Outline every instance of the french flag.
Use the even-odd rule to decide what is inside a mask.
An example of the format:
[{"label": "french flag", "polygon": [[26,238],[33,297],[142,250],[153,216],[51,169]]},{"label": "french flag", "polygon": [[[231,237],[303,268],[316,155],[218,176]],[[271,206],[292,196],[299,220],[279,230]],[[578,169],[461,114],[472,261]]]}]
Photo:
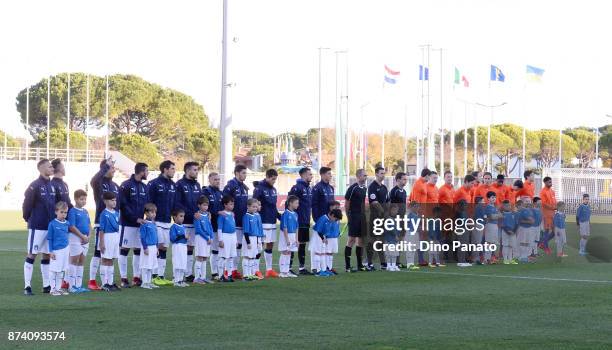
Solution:
[{"label": "french flag", "polygon": [[384,81],[388,84],[396,84],[400,74],[400,71],[397,71],[393,70],[386,65],[384,65],[385,72]]}]

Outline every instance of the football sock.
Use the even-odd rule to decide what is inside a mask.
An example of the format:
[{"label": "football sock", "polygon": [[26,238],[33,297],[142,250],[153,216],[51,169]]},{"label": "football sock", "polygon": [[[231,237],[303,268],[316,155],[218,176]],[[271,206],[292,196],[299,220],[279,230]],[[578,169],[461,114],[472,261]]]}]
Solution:
[{"label": "football sock", "polygon": [[24,288],[31,286],[31,282],[33,270],[33,266],[34,260],[30,258],[26,258],[24,264]]},{"label": "football sock", "polygon": [[363,265],[362,259],[363,255],[363,248],[359,246],[356,246],[355,253],[356,251],[357,268],[361,268]]},{"label": "football sock", "polygon": [[42,260],[41,261],[41,272],[43,284],[43,288],[44,287],[51,285],[49,283],[49,259],[44,259]]},{"label": "football sock", "polygon": [[344,256],[345,260],[345,267],[347,270],[350,269],[351,265],[350,260],[351,262],[352,248],[353,247],[345,246]]},{"label": "football sock", "polygon": [[128,259],[127,255],[129,251],[123,250],[122,249],[118,258],[119,265],[120,277],[123,279],[127,278],[128,269],[127,267]]},{"label": "football sock", "polygon": [[273,257],[272,253],[272,249],[265,249],[264,254],[266,269],[266,271],[272,269]]},{"label": "football sock", "polygon": [[193,262],[194,264],[193,250],[189,251],[188,249],[187,254],[187,261],[186,270],[184,270],[184,272],[186,275],[187,276],[191,276],[193,273]]},{"label": "football sock", "polygon": [[134,249],[132,262],[133,274],[134,277],[139,277],[141,276],[140,261],[140,249]]},{"label": "football sock", "polygon": [[99,266],[100,266],[100,257],[93,256],[90,262],[89,279],[92,280],[96,280],[96,278]]},{"label": "football sock", "polygon": [[80,288],[82,287],[83,276],[84,272],[84,266],[80,265],[81,266],[76,266],[75,285]]},{"label": "football sock", "polygon": [[302,269],[304,268],[305,264],[305,257],[306,247],[306,243],[300,243],[298,247],[298,254],[299,268]]},{"label": "football sock", "polygon": [[204,262],[202,261],[196,260],[195,263],[195,278],[198,279],[202,279],[202,266]]},{"label": "football sock", "polygon": [[211,259],[210,262],[211,270],[212,274],[218,274],[218,251],[212,251]]}]

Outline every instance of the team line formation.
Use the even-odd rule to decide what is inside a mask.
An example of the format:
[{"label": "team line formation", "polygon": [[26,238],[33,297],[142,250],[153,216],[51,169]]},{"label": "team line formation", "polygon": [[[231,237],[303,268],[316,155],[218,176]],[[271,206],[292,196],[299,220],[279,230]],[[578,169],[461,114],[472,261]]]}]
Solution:
[{"label": "team line formation", "polygon": [[[96,207],[94,224],[95,250],[90,262],[87,288],[83,287],[84,265],[88,252],[91,229],[90,217],[86,209],[87,192],[79,188],[73,193],[74,205],[67,184],[63,181],[66,171],[61,160],[40,160],[37,165],[40,176],[26,188],[22,211],[28,226],[27,253],[24,264],[24,295],[33,295],[31,281],[36,257],[40,255],[43,292],[56,296],[99,290],[112,292],[136,286],[151,290],[163,286],[187,287],[190,283],[202,285],[218,282],[251,281],[266,278],[294,278],[300,275],[334,276],[333,259],[338,252],[340,225],[343,215],[331,184],[332,170],[326,166],[319,169],[320,181],[312,187],[313,172],[308,168],[301,169],[296,183],[290,190],[282,213],[277,210],[276,170],[268,169],[263,180],[255,182],[251,197],[246,183],[247,167],[236,165],[232,179],[221,189],[219,174],[213,172],[208,175],[209,186],[201,187],[198,181],[199,163],[191,162],[184,163],[184,176],[174,183],[175,164],[167,159],[159,165],[160,175],[147,183],[148,167],[146,163],[136,163],[133,175],[119,186],[112,180],[116,169],[111,158],[101,161],[99,170],[90,181]],[[348,237],[344,252],[346,272],[375,271],[374,258],[378,257],[381,271],[417,270],[420,266],[443,267],[447,259],[456,259],[458,266],[467,267],[477,264],[514,264],[535,262],[540,250],[550,255],[549,241],[555,238],[557,255],[563,258],[566,241],[564,203],[556,201],[551,179],[546,177],[539,197],[535,196],[534,173],[525,170],[524,181],[518,180],[511,186],[505,185],[503,174],[494,182],[491,173],[475,172],[465,177],[462,186],[453,189],[451,172],[444,173],[444,184],[437,188],[438,174],[425,168],[409,194],[405,191],[408,175],[399,171],[395,176],[395,186],[389,191],[384,184],[386,169],[379,167],[371,184],[366,187],[367,175],[363,168],[356,171],[356,181],[346,190],[344,208],[348,221]],[[450,230],[435,223],[443,220],[428,220],[428,227],[387,228],[381,233],[373,233],[373,222],[407,215],[409,222],[417,222],[419,217],[446,219],[451,218],[460,223],[473,219],[485,224],[469,228],[458,223]],[[585,194],[576,216],[580,237],[580,254],[584,255],[590,231],[589,195]],[[406,265],[399,264],[399,245],[456,245],[457,240],[463,246],[476,248],[447,251],[416,249],[405,249]],[[273,270],[273,248],[278,239],[280,273]],[[166,258],[171,248],[173,280],[166,279]],[[128,278],[128,257],[132,250],[132,284]],[[114,281],[115,260],[119,265],[120,287]],[[298,256],[299,269],[296,274],[292,269],[295,252]],[[350,267],[353,246],[356,254],[357,268]],[[307,245],[310,253],[310,272],[305,266]],[[263,254],[265,262],[265,274],[260,271],[260,258]],[[211,278],[206,277],[210,261]],[[101,285],[96,280],[100,271]]]}]

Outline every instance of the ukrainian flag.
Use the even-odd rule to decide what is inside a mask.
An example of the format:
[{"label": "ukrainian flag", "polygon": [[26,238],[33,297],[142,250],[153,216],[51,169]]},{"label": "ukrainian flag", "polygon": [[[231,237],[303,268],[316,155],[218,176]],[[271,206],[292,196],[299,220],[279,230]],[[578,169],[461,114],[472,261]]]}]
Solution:
[{"label": "ukrainian flag", "polygon": [[545,70],[543,69],[528,65],[526,65],[526,68],[527,80],[533,82],[541,82]]}]

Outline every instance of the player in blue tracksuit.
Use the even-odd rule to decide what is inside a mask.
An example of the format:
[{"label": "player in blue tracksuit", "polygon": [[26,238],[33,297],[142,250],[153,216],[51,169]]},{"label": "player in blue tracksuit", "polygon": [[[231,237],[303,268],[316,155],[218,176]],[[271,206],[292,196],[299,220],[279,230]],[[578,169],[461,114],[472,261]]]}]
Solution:
[{"label": "player in blue tracksuit", "polygon": [[37,166],[39,173],[38,179],[32,182],[25,191],[22,209],[23,219],[27,222],[28,234],[27,253],[24,264],[24,282],[25,286],[24,291],[24,295],[32,295],[31,284],[31,279],[34,261],[39,253],[43,255],[41,261],[41,269],[43,284],[43,293],[50,293],[49,278],[49,248],[47,238],[48,225],[55,217],[55,207],[56,199],[55,190],[50,181],[50,177],[53,173],[53,168],[49,160],[44,159],[38,162]]},{"label": "player in blue tracksuit", "polygon": [[576,214],[576,222],[578,226],[580,237],[581,237],[579,245],[580,249],[579,250],[579,255],[586,255],[586,246],[588,238],[590,235],[590,225],[591,209],[589,205],[589,195],[584,193],[583,198],[583,203],[579,205]]},{"label": "player in blue tracksuit", "polygon": [[[307,275],[312,274],[305,267],[305,257],[306,245],[310,239],[310,230],[312,207],[312,189],[311,185],[312,177],[311,169],[306,167],[299,170],[300,178],[296,180],[296,184],[291,188],[288,194],[298,197],[299,201],[299,205],[297,210],[299,227],[298,230],[298,248],[299,274]],[[292,264],[293,258],[290,261],[290,269]]]},{"label": "player in blue tracksuit", "polygon": [[334,188],[330,184],[332,176],[331,168],[327,167],[321,167],[320,172],[321,181],[314,186],[312,190],[312,216],[315,223],[321,216],[326,215],[329,211],[329,204],[335,200],[334,193]]},{"label": "player in blue tracksuit", "polygon": [[95,248],[94,255],[90,262],[88,290],[100,290],[100,288],[95,281],[100,264],[101,254],[99,250],[97,249],[99,240],[99,226],[100,214],[104,211],[105,207],[103,199],[103,194],[107,192],[111,192],[115,194],[117,198],[117,204],[114,210],[120,210],[120,200],[119,186],[112,180],[115,172],[114,162],[111,158],[103,160],[100,164],[100,169],[93,177],[90,182],[91,187],[94,195],[94,200],[96,207],[96,212],[94,220],[95,240]]},{"label": "player in blue tracksuit", "polygon": [[62,180],[65,175],[65,168],[63,164],[60,159],[54,159],[51,163],[53,167],[54,171],[54,175],[51,182],[55,189],[56,197],[56,203],[60,201],[66,202],[70,210],[72,207],[68,184]]},{"label": "player in blue tracksuit", "polygon": [[[217,223],[219,212],[223,211],[222,199],[223,195],[222,191],[220,189],[220,178],[219,174],[215,172],[211,172],[208,177],[209,185],[203,188],[202,189],[202,194],[208,198],[209,202],[209,207],[210,219],[214,233],[217,231]],[[212,278],[215,279],[218,277],[217,269],[218,265],[218,242],[214,238],[211,248],[211,257],[210,262],[212,274]]]},{"label": "player in blue tracksuit", "polygon": [[202,194],[201,186],[197,179],[200,165],[196,162],[188,162],[184,164],[184,176],[176,184],[176,190],[175,209],[180,209],[184,211],[184,219],[183,223],[186,233],[189,238],[187,242],[187,259],[185,271],[185,280],[188,282],[193,282],[195,278],[193,274],[193,269],[194,259],[193,255],[195,242],[194,215],[199,217],[197,201]]},{"label": "player in blue tracksuit", "polygon": [[122,183],[120,187],[121,194],[120,199],[121,203],[120,210],[120,222],[121,226],[120,231],[120,246],[119,267],[122,288],[129,288],[127,261],[130,249],[133,249],[132,265],[133,269],[133,283],[138,286],[142,285],[141,275],[141,271],[139,262],[141,249],[141,243],[139,229],[140,225],[146,221],[143,219],[145,203],[148,203],[148,191],[147,186],[143,181],[147,179],[148,175],[148,165],[144,163],[136,163],[133,175],[127,180]]},{"label": "player in blue tracksuit", "polygon": [[[237,247],[237,256],[235,257],[233,267],[235,268],[239,265],[239,261],[241,254],[243,235],[242,221],[243,217],[247,211],[247,207],[248,193],[249,189],[244,182],[247,176],[246,167],[243,165],[235,165],[234,172],[235,177],[229,181],[227,183],[223,190],[223,196],[227,195],[232,197],[234,201],[234,207],[233,211],[237,225],[236,229]],[[241,278],[241,274],[236,270],[234,270],[233,275],[234,279],[238,279]]]},{"label": "player in blue tracksuit", "polygon": [[266,277],[277,277],[278,274],[272,269],[272,253],[274,242],[276,242],[276,221],[281,218],[277,208],[277,192],[274,186],[278,176],[276,169],[268,169],[266,172],[265,179],[261,181],[256,181],[252,184],[254,185],[253,198],[257,199],[261,204],[260,213],[263,225],[264,233],[264,241],[265,245],[264,254],[266,269]]},{"label": "player in blue tracksuit", "polygon": [[167,250],[170,244],[169,237],[169,231],[171,224],[171,214],[175,205],[176,189],[176,185],[172,179],[176,172],[175,164],[169,160],[165,160],[159,165],[160,175],[156,178],[148,183],[148,198],[150,202],[156,205],[157,210],[155,219],[155,223],[157,231],[158,247],[157,269],[152,273],[152,280],[154,285],[168,285],[173,282],[164,279],[166,267]]}]

